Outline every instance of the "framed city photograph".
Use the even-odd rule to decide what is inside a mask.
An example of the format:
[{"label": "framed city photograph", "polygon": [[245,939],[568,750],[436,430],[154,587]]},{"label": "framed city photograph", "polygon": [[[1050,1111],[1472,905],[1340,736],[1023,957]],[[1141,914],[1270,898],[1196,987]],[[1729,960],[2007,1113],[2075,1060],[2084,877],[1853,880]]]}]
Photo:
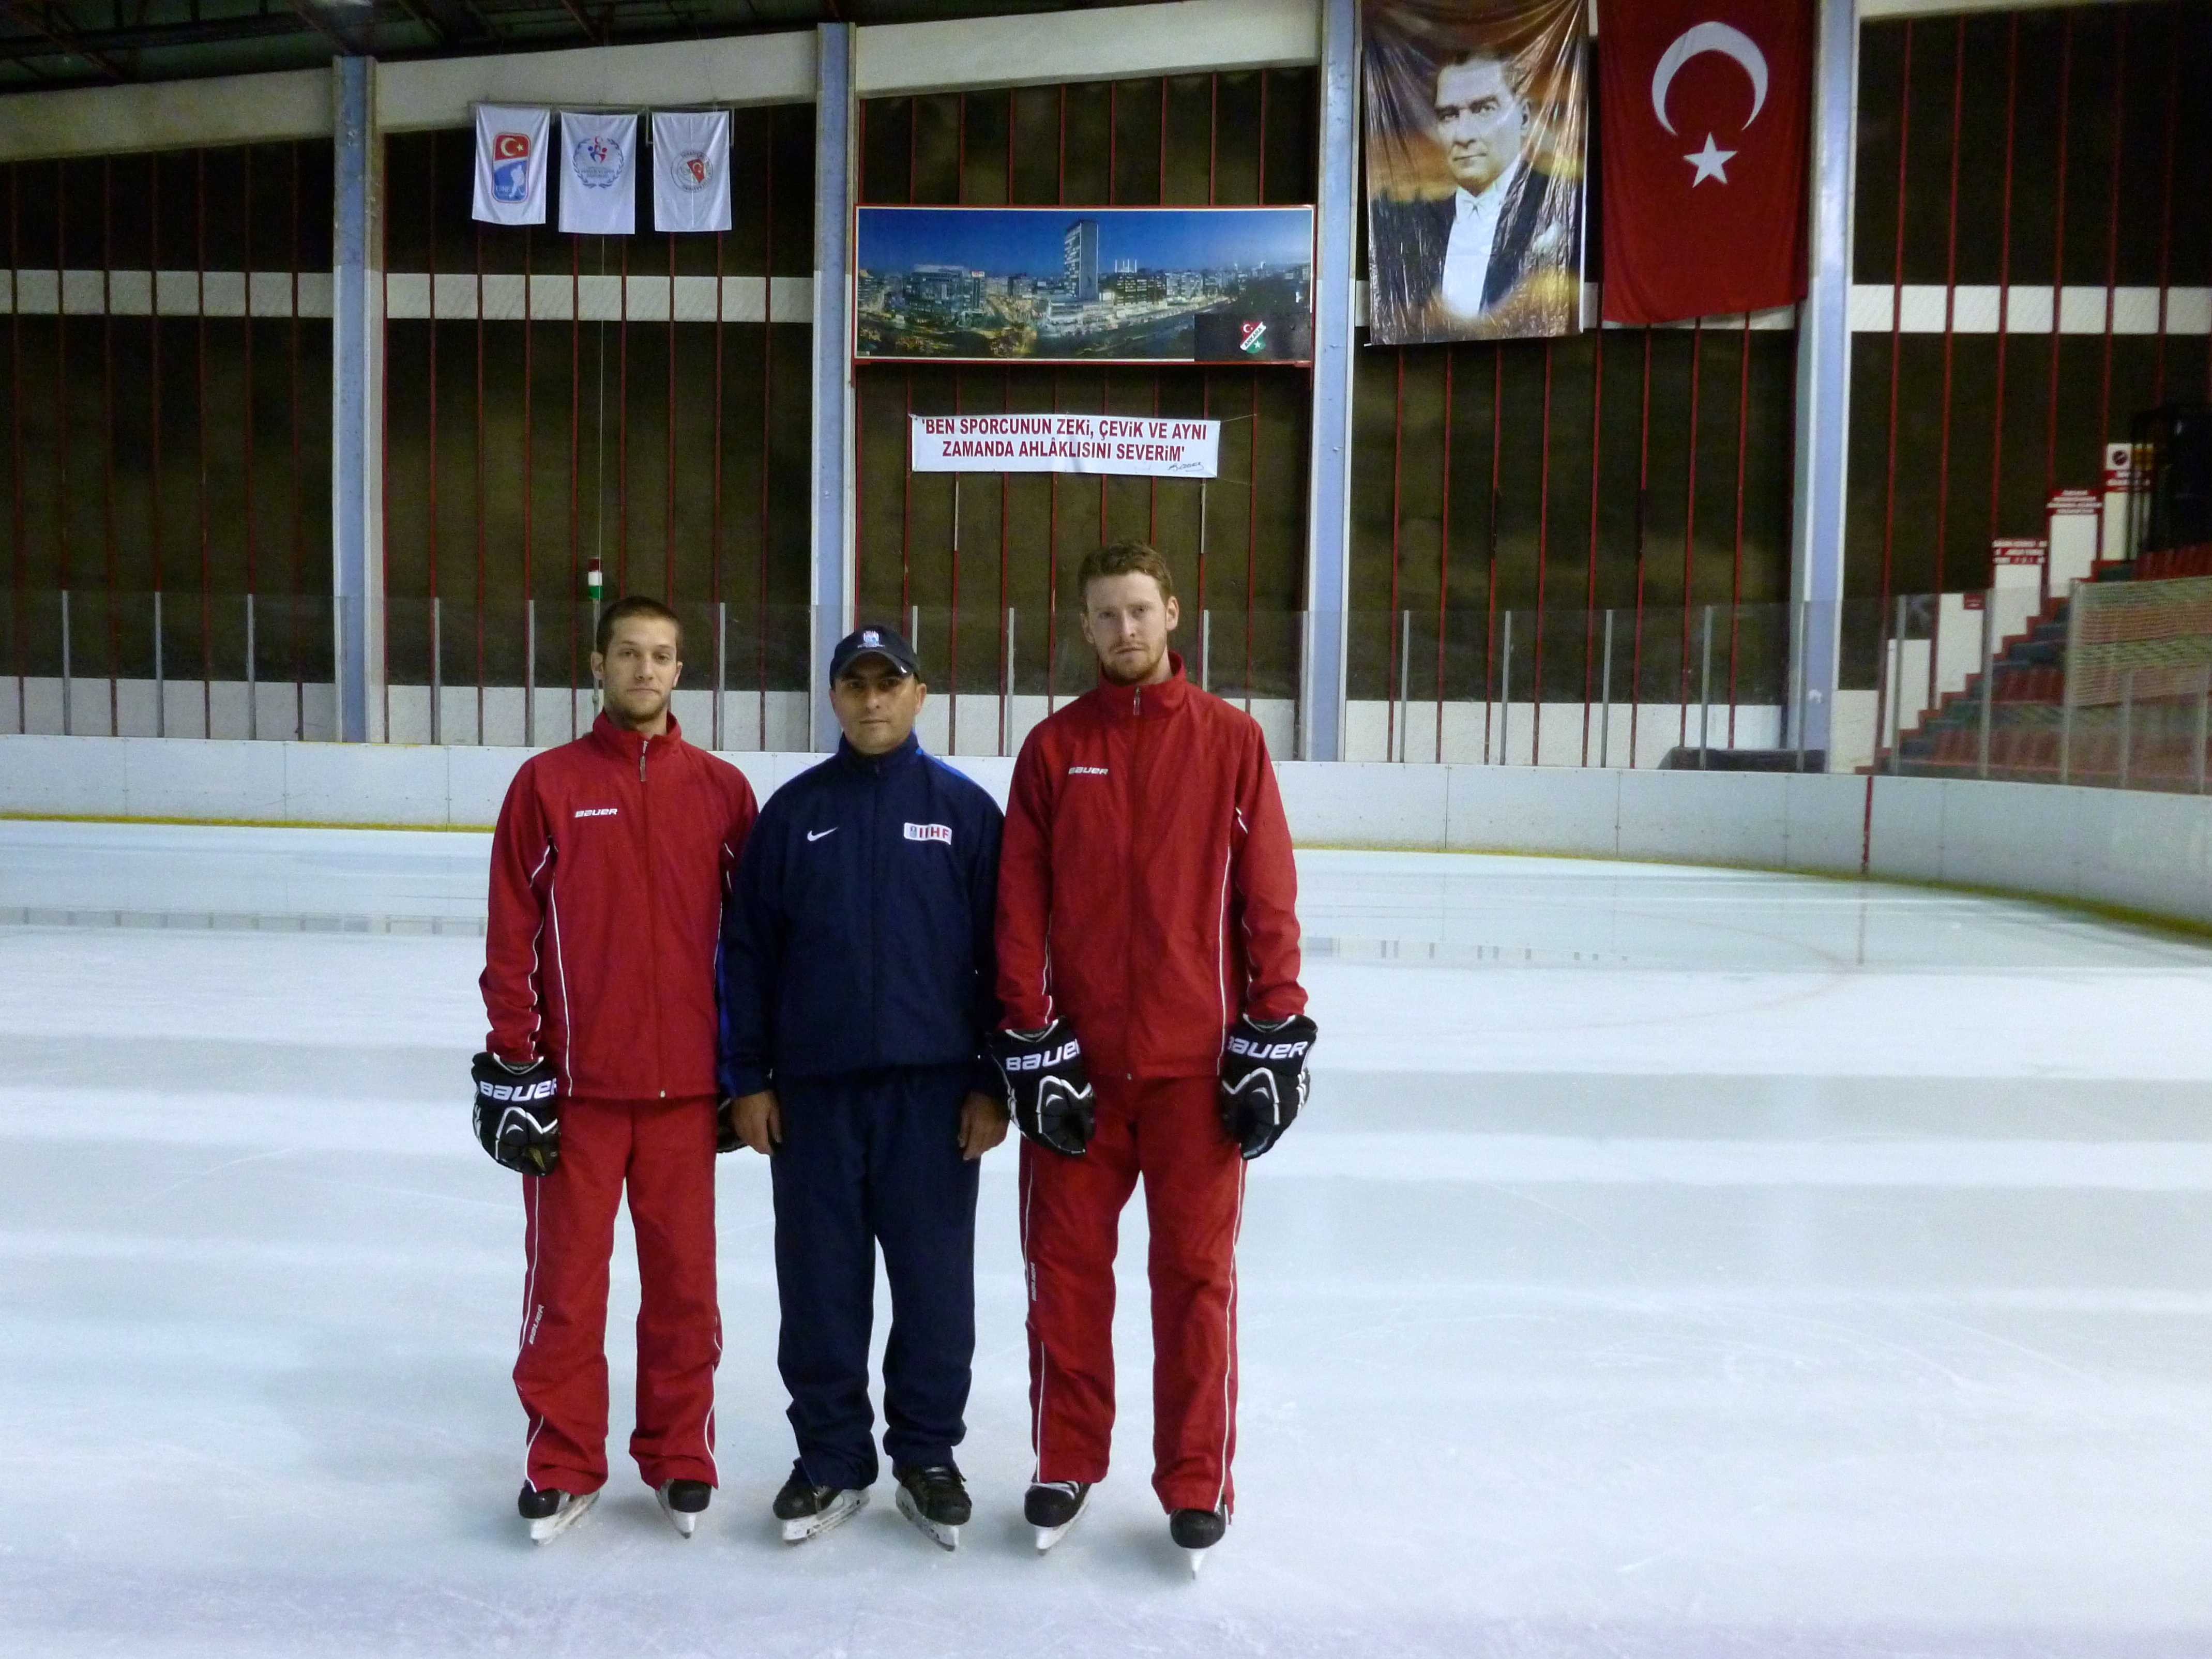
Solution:
[{"label": "framed city photograph", "polygon": [[1310,206],[1206,208],[991,208],[863,206],[857,210],[854,355],[862,360],[1155,362],[1308,363],[1312,358],[1313,210]]}]

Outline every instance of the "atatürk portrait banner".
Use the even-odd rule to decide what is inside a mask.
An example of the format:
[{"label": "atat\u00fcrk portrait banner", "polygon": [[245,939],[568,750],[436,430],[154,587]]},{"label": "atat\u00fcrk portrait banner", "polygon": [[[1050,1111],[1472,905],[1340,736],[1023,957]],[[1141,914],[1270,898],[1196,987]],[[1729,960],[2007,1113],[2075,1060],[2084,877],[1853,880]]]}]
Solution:
[{"label": "atat\u00fcrk portrait banner", "polygon": [[1580,328],[1587,124],[1585,0],[1366,0],[1364,12],[1370,331],[1374,343],[1394,344],[1572,334]]}]

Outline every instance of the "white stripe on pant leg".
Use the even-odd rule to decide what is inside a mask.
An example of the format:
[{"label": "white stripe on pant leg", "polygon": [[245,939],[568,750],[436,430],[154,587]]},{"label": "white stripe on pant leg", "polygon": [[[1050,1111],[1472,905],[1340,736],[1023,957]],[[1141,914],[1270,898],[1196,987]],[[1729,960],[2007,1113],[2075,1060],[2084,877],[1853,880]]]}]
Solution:
[{"label": "white stripe on pant leg", "polygon": [[[719,1466],[714,1452],[714,1431],[715,1404],[712,1391],[723,1347],[721,1329],[718,1307],[714,1327],[714,1365],[710,1370],[710,1399],[704,1425],[704,1455],[710,1467],[710,1483],[719,1487]],[[719,1302],[719,1283],[716,1297]]]},{"label": "white stripe on pant leg", "polygon": [[[522,1347],[526,1346],[531,1329],[538,1249],[542,1238],[542,1226],[538,1218],[541,1177],[526,1177],[531,1214],[526,1224],[530,1244],[522,1325],[518,1334],[518,1362]],[[545,1424],[542,1414],[538,1414],[538,1420],[532,1429],[526,1443],[524,1480],[526,1488],[536,1490],[530,1471],[530,1460],[536,1439]]]},{"label": "white stripe on pant leg", "polygon": [[1227,1344],[1224,1358],[1224,1421],[1220,1458],[1221,1476],[1214,1507],[1218,1511],[1224,1508],[1229,1480],[1231,1438],[1233,1431],[1234,1413],[1233,1385],[1237,1366],[1237,1305],[1238,1291],[1236,1252],[1241,1236],[1241,1219],[1248,1164],[1240,1156],[1237,1166],[1237,1193],[1231,1239],[1230,1288],[1225,1322]]},{"label": "white stripe on pant leg", "polygon": [[[1024,1262],[1027,1297],[1026,1320],[1032,1329],[1036,1321],[1036,1269],[1031,1245],[1031,1210],[1036,1173],[1034,1158],[1023,1158],[1023,1190],[1020,1234]],[[1038,1364],[1036,1399],[1033,1405],[1033,1484],[1042,1482],[1045,1387],[1048,1367],[1048,1352],[1040,1333],[1037,1338]]]}]

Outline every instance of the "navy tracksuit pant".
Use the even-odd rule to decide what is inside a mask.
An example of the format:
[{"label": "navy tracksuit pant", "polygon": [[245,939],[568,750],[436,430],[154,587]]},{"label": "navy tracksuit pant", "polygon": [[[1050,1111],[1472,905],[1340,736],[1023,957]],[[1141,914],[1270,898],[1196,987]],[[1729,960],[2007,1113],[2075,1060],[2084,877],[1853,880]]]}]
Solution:
[{"label": "navy tracksuit pant", "polygon": [[793,1401],[788,1411],[806,1477],[816,1485],[865,1489],[878,1477],[868,1379],[876,1247],[881,1243],[894,1314],[884,1363],[885,1451],[896,1467],[948,1464],[963,1436],[974,1345],[974,1236],[979,1164],[962,1159],[958,1137],[962,1102],[975,1081],[972,1062],[948,1066],[890,1068],[823,1077],[777,1079],[783,1139],[772,1160],[781,1324],[778,1366]]}]

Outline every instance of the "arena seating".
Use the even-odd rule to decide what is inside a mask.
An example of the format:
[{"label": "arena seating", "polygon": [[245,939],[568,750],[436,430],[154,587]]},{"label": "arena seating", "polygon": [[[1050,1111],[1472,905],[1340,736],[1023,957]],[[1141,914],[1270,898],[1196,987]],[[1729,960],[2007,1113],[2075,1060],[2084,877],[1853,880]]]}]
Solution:
[{"label": "arena seating", "polygon": [[[2069,782],[2160,788],[2195,788],[2205,769],[2197,752],[2204,738],[2197,697],[2145,699],[2125,706],[2103,703],[2075,707],[2069,732],[2065,708],[2069,599],[2057,594],[2031,619],[2027,629],[2002,641],[1990,672],[1987,777],[1996,781],[2057,781],[2063,768]],[[1966,778],[1982,776],[1983,675],[1977,672],[1876,756],[1872,770],[1909,776]],[[2212,543],[2148,551],[2135,561],[2100,564],[2090,579],[2098,583],[2176,580],[2212,575]]]}]

